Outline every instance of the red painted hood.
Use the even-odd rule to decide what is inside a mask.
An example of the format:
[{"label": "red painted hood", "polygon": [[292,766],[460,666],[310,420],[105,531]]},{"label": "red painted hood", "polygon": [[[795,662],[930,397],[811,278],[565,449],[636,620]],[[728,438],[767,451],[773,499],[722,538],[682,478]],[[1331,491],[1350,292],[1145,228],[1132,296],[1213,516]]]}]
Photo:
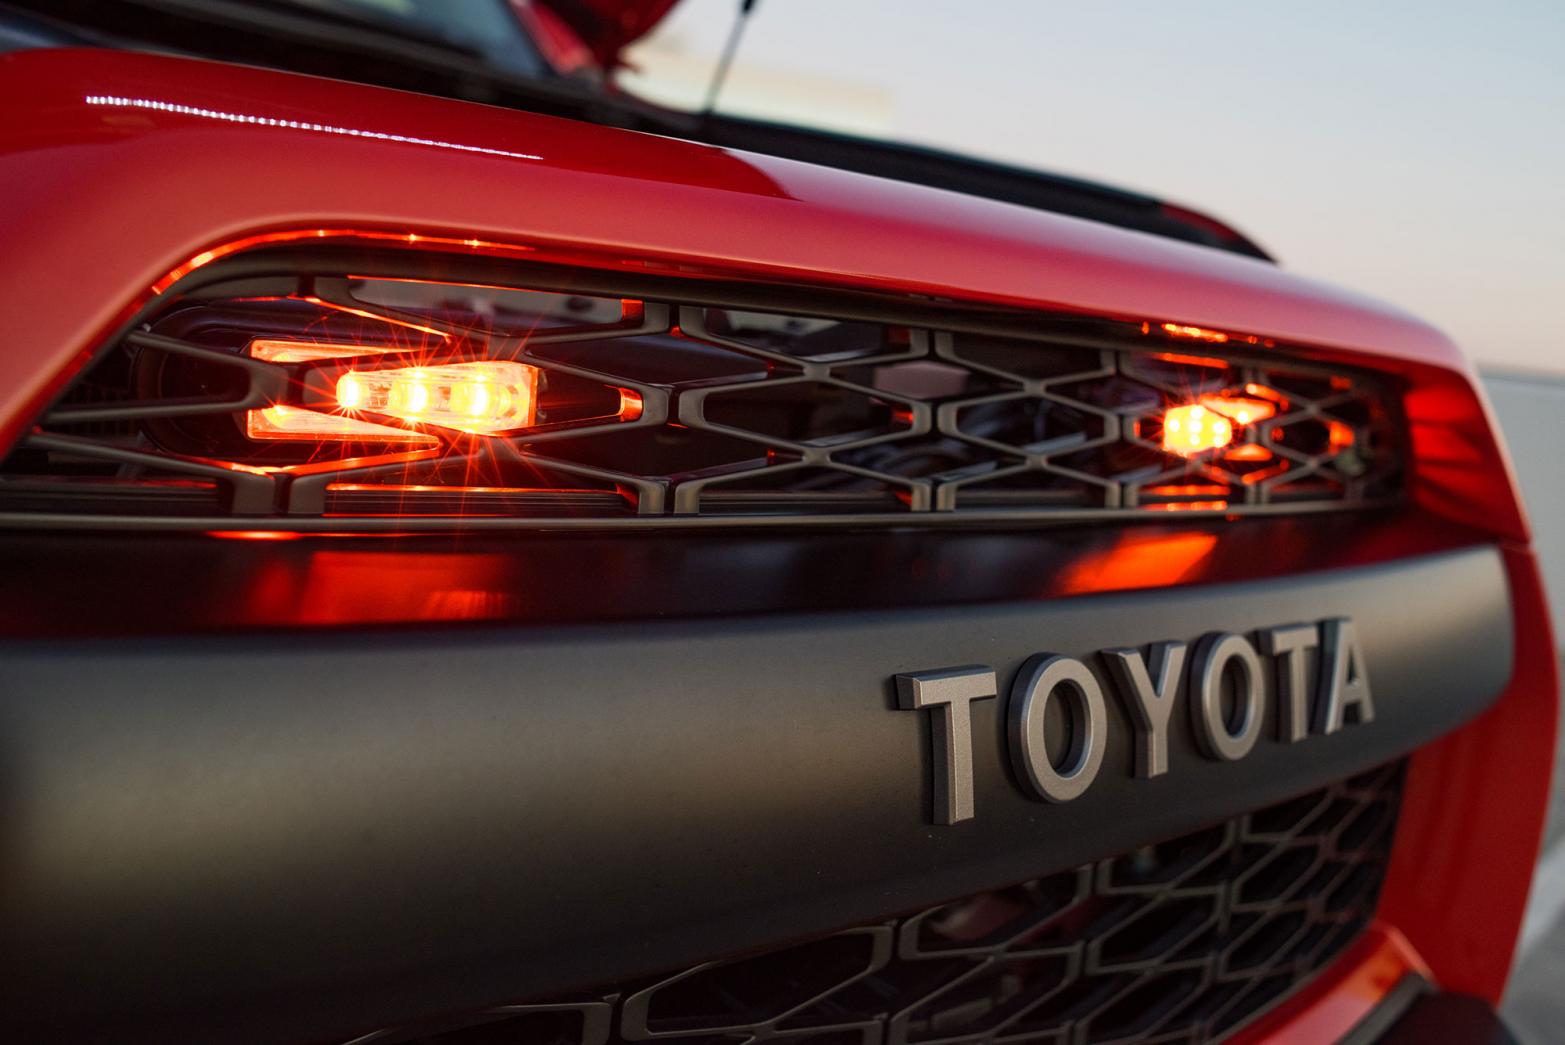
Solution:
[{"label": "red painted hood", "polygon": [[590,48],[600,63],[606,68],[619,64],[619,56],[625,47],[646,34],[676,6],[679,0],[534,0],[549,8],[572,28]]},{"label": "red painted hood", "polygon": [[481,239],[568,254],[582,263],[822,285],[1207,326],[1464,368],[1460,355],[1442,335],[1403,312],[1249,258],[1001,202],[692,142],[375,87],[207,61],[118,51],[52,50],[0,55],[0,245],[14,262],[0,292],[9,305],[28,286],[40,292],[67,273],[78,302],[51,317],[60,327],[40,344],[80,343],[84,320],[104,320],[180,263],[225,241],[279,229],[362,228]]}]

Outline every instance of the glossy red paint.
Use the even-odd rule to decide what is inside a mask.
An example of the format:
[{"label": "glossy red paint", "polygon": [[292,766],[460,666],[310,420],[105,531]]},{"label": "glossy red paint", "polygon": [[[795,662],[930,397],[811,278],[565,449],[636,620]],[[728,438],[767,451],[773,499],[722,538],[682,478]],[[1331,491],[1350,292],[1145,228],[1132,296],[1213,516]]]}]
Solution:
[{"label": "glossy red paint", "polygon": [[[0,290],[8,337],[0,345],[0,448],[9,444],[95,346],[173,275],[259,237],[337,235],[416,247],[519,254],[609,269],[866,290],[886,295],[1090,314],[1207,331],[1329,360],[1371,365],[1405,380],[1417,505],[1506,541],[1516,622],[1516,678],[1490,713],[1415,757],[1382,916],[1422,954],[1439,983],[1495,999],[1503,985],[1541,827],[1558,686],[1544,604],[1507,463],[1469,365],[1445,336],[1394,310],[1247,258],[994,202],[679,141],[386,90],[213,63],[116,52],[53,51],[0,56],[0,95],[23,101],[0,109],[0,245],[15,262]],[[496,615],[493,578],[503,556],[453,578],[445,558],[423,562],[453,596],[437,615],[484,619]],[[330,574],[377,576],[362,552],[344,549],[319,563]],[[299,604],[295,578],[282,577],[274,593],[282,620]],[[1205,549],[1189,544],[1175,576],[1198,570]],[[1148,582],[1132,554],[1125,587]],[[320,611],[332,621],[359,607],[332,604]]]}]

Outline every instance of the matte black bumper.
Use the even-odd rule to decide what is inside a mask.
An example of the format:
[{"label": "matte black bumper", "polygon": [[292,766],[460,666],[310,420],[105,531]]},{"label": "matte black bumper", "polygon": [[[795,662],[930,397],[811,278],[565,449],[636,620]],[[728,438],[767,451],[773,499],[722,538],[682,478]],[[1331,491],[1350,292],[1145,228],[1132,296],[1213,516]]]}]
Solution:
[{"label": "matte black bumper", "polygon": [[[6,1020],[20,1032],[82,1040],[288,1040],[512,1000],[834,928],[1083,862],[1283,799],[1394,758],[1469,719],[1493,701],[1511,674],[1511,612],[1498,552],[1480,547],[1376,566],[1271,581],[930,611],[818,614],[572,628],[0,643],[0,790],[5,849],[0,928],[9,964]],[[929,716],[895,710],[894,673],[981,662],[1006,679],[1035,652],[1068,653],[1346,615],[1356,620],[1375,689],[1376,721],[1287,746],[1270,723],[1247,759],[1222,764],[1199,757],[1188,721],[1176,721],[1167,776],[1132,780],[1128,722],[1115,704],[1105,768],[1085,797],[1061,806],[1028,801],[1007,776],[998,700],[975,703],[976,818],[947,828],[929,824]]]}]

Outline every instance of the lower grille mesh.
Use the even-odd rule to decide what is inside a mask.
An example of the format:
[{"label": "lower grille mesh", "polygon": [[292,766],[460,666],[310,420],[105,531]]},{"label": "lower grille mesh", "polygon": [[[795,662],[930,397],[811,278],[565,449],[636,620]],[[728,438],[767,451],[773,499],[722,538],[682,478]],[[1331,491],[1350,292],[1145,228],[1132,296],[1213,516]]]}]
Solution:
[{"label": "lower grille mesh", "polygon": [[1208,1041],[1226,1036],[1298,988],[1360,935],[1374,913],[1400,800],[1402,766],[1393,765],[1195,833],[1035,880],[782,948],[544,1002],[496,1009],[438,1027],[388,1029],[356,1039],[356,1045],[416,1042],[426,1045],[593,1045],[653,1041],[677,1045],[739,1045],[770,1041],[831,1045],[944,1045]]}]

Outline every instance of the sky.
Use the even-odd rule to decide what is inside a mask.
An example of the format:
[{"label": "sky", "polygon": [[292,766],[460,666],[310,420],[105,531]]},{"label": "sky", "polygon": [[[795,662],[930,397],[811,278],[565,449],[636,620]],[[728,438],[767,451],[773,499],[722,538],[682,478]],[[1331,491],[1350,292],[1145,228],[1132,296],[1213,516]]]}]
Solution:
[{"label": "sky", "polygon": [[[1291,270],[1370,293],[1441,326],[1486,368],[1565,371],[1565,0],[1315,0],[1285,3],[1272,0],[758,0],[720,109],[797,120],[927,144],[1106,182],[1205,210],[1248,233]],[[712,68],[738,8],[738,0],[684,0],[667,22],[630,53],[643,71],[632,83],[672,100],[691,97]]]}]

